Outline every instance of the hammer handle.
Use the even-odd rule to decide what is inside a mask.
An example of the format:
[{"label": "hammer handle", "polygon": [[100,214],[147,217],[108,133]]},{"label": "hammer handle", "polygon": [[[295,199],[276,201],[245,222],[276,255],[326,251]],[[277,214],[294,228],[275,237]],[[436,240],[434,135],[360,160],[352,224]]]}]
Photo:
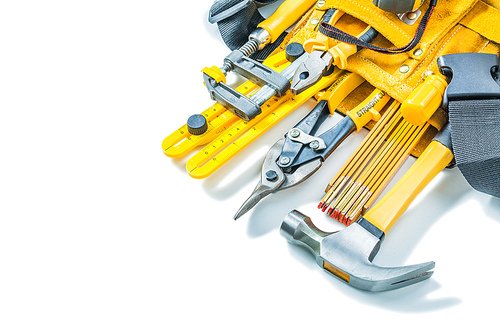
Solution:
[{"label": "hammer handle", "polygon": [[274,42],[285,30],[299,19],[310,8],[316,3],[316,0],[287,0],[268,18],[260,23],[258,27],[266,30],[270,34],[271,38],[271,42]]},{"label": "hammer handle", "polygon": [[449,164],[453,159],[454,155],[450,149],[440,142],[433,140],[412,166],[396,184],[378,203],[365,214],[364,218],[376,226],[385,233],[391,228],[394,223],[408,207],[415,198],[435,176]]}]

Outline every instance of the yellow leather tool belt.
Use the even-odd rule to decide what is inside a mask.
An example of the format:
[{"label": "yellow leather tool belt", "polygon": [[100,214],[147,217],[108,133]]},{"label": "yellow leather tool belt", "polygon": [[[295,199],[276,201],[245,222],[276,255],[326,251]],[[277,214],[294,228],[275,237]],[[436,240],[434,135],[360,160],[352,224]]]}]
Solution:
[{"label": "yellow leather tool belt", "polygon": [[[413,50],[399,54],[383,54],[365,48],[348,58],[346,69],[362,76],[367,81],[339,106],[338,111],[344,113],[356,105],[375,87],[384,91],[399,102],[403,102],[426,77],[429,72],[439,73],[436,60],[440,55],[459,53],[478,52],[500,54],[500,0],[439,0],[419,44]],[[367,23],[379,32],[372,44],[386,48],[394,48],[406,46],[414,38],[420,18],[413,25],[409,25],[399,19],[397,15],[382,10],[373,5],[371,0],[324,0],[317,3],[303,18],[289,35],[284,43],[297,42],[301,43],[315,36],[322,17],[328,9],[334,8],[347,13],[334,26],[354,36],[365,28]],[[440,109],[429,121],[434,128],[425,137],[413,153],[416,157],[427,145],[446,120],[446,113]],[[420,10],[425,13],[429,4],[429,0],[425,0]]]}]

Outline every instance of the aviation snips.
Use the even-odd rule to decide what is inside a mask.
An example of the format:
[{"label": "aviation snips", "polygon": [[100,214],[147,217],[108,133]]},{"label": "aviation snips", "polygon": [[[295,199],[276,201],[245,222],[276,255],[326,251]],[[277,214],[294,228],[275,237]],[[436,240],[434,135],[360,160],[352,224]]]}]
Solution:
[{"label": "aviation snips", "polygon": [[346,117],[333,127],[319,136],[315,136],[320,126],[330,114],[327,100],[321,100],[316,107],[281,139],[274,144],[268,152],[262,165],[261,178],[256,188],[235,215],[234,219],[237,219],[256,205],[261,199],[274,192],[286,189],[299,184],[307,179],[318,170],[333,151],[356,127],[350,117]]}]

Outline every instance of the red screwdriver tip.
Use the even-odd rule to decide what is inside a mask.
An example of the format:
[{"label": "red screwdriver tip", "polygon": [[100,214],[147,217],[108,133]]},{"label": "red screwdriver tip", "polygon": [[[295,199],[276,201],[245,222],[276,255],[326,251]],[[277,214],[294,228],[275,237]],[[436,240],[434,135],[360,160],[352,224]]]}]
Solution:
[{"label": "red screwdriver tip", "polygon": [[334,210],[333,215],[335,220],[339,220],[339,210]]},{"label": "red screwdriver tip", "polygon": [[323,202],[320,202],[318,206],[318,209],[322,209],[323,205]]},{"label": "red screwdriver tip", "polygon": [[332,217],[334,216],[332,216],[333,208],[329,208],[327,214],[328,215]]}]

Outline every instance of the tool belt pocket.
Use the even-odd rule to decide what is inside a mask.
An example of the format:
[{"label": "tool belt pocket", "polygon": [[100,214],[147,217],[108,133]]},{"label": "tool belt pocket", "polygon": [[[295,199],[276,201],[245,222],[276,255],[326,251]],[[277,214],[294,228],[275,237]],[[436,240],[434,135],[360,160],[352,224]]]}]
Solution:
[{"label": "tool belt pocket", "polygon": [[[499,54],[500,30],[500,0],[439,0],[418,46],[406,53],[386,55],[368,49],[364,49],[349,58],[346,69],[362,76],[374,86],[386,92],[400,102],[404,101],[423,79],[429,71],[438,73],[436,61],[439,56],[444,54],[478,52]],[[370,0],[329,0],[320,8],[324,10],[331,8],[342,10],[359,21],[339,22],[338,28],[349,33],[353,30],[359,29],[356,25],[369,25],[376,29],[379,33],[373,44],[386,48],[402,47],[408,44],[415,35],[418,24],[409,25],[401,20],[397,15],[386,12],[374,6]],[[421,8],[422,12],[426,11],[430,3],[426,0]]]},{"label": "tool belt pocket", "polygon": [[[439,74],[437,59],[440,55],[459,53],[487,53],[500,54],[500,0],[439,0],[418,45],[408,52],[396,54],[384,54],[368,49],[362,49],[347,59],[346,69],[363,77],[366,81],[339,105],[338,111],[344,114],[364,99],[374,87],[382,90],[399,102],[403,102],[430,73]],[[334,26],[348,34],[355,35],[364,30],[368,24],[379,32],[378,36],[374,39],[373,44],[387,49],[400,48],[410,43],[416,33],[419,19],[412,25],[403,22],[397,15],[382,10],[373,5],[371,0],[325,0],[318,3],[299,24],[291,41],[304,42],[316,32],[323,16],[329,9],[337,9],[345,13]],[[419,155],[447,120],[447,114],[439,109],[429,121],[432,126],[412,153],[415,157]],[[428,9],[430,0],[425,0],[420,9],[422,13]],[[370,129],[374,123],[369,123],[366,127]]]}]

